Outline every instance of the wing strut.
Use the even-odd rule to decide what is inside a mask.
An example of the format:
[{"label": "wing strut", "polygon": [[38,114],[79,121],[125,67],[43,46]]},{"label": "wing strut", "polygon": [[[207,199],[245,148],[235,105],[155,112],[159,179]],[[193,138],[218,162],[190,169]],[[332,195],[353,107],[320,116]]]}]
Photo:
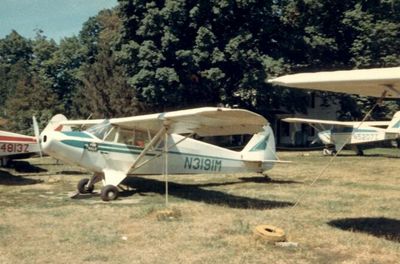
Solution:
[{"label": "wing strut", "polygon": [[[147,164],[149,162],[157,158],[158,158],[163,155],[163,154],[162,150],[160,153],[154,156],[150,159],[148,159],[144,161],[135,167],[134,169],[138,169],[143,166]],[[177,142],[170,146],[168,146],[168,150],[174,147],[179,144],[183,141],[190,137],[191,137],[196,133],[192,133],[188,135],[181,139]]]},{"label": "wing strut", "polygon": [[[392,91],[398,95],[399,97],[400,95],[400,91],[393,86],[395,85],[389,84],[385,85],[384,85],[387,89],[388,90]],[[382,94],[381,98],[383,99],[383,97],[385,97],[387,91],[386,91]]]},{"label": "wing strut", "polygon": [[143,150],[139,155],[132,165],[132,166],[130,167],[135,169],[135,167],[147,153],[159,140],[165,133],[166,135],[166,128],[164,125],[157,133],[149,143]]},{"label": "wing strut", "polygon": [[[329,161],[323,168],[320,172],[313,180],[309,186],[310,187],[312,187],[319,178],[323,176],[326,171],[330,166],[343,149],[345,145],[347,145],[351,138],[350,134],[345,141],[346,142],[342,145],[340,147],[335,154],[331,158]],[[381,96],[374,105],[368,112],[364,117],[357,127],[357,129],[363,124],[372,113],[375,108],[382,102],[383,98],[385,98],[387,91],[384,91]],[[300,195],[297,200],[291,208],[292,209],[298,206],[298,205],[305,194],[305,189]]]},{"label": "wing strut", "polygon": [[[134,170],[139,168],[143,166],[152,160],[161,156],[164,155],[163,171],[165,183],[165,202],[167,208],[169,201],[168,198],[168,153],[171,148],[177,145],[189,137],[191,137],[194,133],[186,136],[177,142],[170,146],[168,146],[168,137],[169,135],[168,130],[168,126],[164,125],[151,140],[149,144],[145,147],[138,157],[134,162],[130,168]],[[148,152],[152,148],[158,143],[162,136],[164,136],[164,150],[159,154],[153,157],[152,159],[146,160],[139,164],[139,163]]]}]

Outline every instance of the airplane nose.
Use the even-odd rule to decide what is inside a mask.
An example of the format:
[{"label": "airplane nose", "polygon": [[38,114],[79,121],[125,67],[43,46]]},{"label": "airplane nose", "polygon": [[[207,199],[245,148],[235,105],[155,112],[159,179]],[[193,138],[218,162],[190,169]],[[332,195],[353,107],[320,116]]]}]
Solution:
[{"label": "airplane nose", "polygon": [[47,148],[48,150],[49,144],[48,136],[49,135],[45,134],[41,136],[40,141],[41,147],[44,152],[46,152]]},{"label": "airplane nose", "polygon": [[53,140],[51,135],[46,133],[47,134],[43,134],[40,139],[41,148],[44,153],[49,154],[51,152],[53,143]]},{"label": "airplane nose", "polygon": [[321,131],[323,132],[319,132],[318,135],[318,136],[322,142],[322,143],[326,144],[330,144],[330,140],[331,142],[330,138],[331,134],[330,136],[330,131]]}]

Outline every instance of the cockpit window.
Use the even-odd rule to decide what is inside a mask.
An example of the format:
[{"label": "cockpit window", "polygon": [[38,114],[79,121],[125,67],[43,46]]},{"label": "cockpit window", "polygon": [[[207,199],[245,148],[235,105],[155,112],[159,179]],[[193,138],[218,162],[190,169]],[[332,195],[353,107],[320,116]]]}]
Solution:
[{"label": "cockpit window", "polygon": [[112,126],[108,119],[105,119],[102,123],[95,125],[87,129],[86,132],[87,132],[95,136],[100,139],[103,139],[104,137],[107,133],[112,127]]}]

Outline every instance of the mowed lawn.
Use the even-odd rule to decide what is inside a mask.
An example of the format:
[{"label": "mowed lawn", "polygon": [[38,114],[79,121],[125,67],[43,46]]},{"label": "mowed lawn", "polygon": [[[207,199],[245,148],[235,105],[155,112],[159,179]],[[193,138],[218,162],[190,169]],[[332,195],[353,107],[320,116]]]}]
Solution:
[{"label": "mowed lawn", "polygon": [[[59,164],[51,158],[25,160],[17,162],[18,169],[0,169],[0,263],[400,263],[400,150],[373,149],[366,151],[366,157],[357,157],[351,152],[346,152],[334,160],[331,165],[313,186],[309,186],[331,158],[321,156],[319,152],[284,152],[278,153],[282,159],[291,160],[293,164],[279,164],[268,172],[269,179],[262,175],[252,174],[230,175],[200,175],[170,176],[169,202],[170,215],[164,215],[164,183],[161,176],[132,177],[125,183],[132,188],[122,193],[118,201],[103,203],[98,194],[99,184],[95,194],[69,198],[75,191],[76,184],[81,178],[90,176],[84,170],[71,166]],[[284,229],[290,242],[296,242],[295,246],[281,247],[255,239],[251,231],[259,224],[271,224]]]}]

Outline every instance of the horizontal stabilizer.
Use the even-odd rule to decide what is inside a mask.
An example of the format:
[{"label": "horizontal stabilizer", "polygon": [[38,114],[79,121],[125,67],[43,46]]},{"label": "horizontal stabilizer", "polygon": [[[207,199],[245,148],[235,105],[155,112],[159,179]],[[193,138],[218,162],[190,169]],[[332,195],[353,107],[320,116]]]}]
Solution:
[{"label": "horizontal stabilizer", "polygon": [[292,163],[292,161],[276,160],[244,160],[242,161],[249,162],[264,163]]},{"label": "horizontal stabilizer", "polygon": [[389,124],[387,130],[386,128],[386,133],[400,134],[400,111],[396,112]]}]

